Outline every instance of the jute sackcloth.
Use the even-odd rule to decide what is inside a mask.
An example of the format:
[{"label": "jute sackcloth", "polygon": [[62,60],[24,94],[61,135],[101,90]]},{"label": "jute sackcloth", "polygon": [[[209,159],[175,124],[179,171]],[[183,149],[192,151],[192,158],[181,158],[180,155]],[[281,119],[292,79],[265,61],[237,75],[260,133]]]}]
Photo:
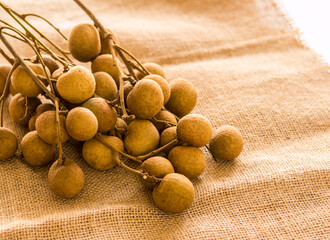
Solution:
[{"label": "jute sackcloth", "polygon": [[[56,197],[51,191],[47,182],[48,166],[39,168],[31,167],[18,158],[0,162],[0,239],[326,239],[330,238],[329,163],[329,69],[327,64],[315,53],[303,45],[297,32],[275,2],[268,0],[218,0],[188,1],[160,0],[156,1],[114,0],[85,0],[85,2],[105,25],[117,34],[122,45],[144,62],[153,61],[163,65],[169,82],[178,77],[186,78],[194,84],[198,92],[198,103],[193,112],[202,114],[210,120],[214,129],[226,124],[234,125],[241,131],[245,142],[243,153],[234,162],[216,162],[204,148],[207,161],[206,171],[194,182],[196,195],[193,205],[181,214],[169,215],[162,212],[153,205],[151,194],[140,183],[138,177],[119,167],[109,171],[100,172],[89,167],[75,148],[67,144],[65,150],[66,154],[77,161],[85,173],[86,182],[82,193],[73,199],[65,200]],[[71,1],[49,0],[31,0],[14,1],[3,1],[21,13],[38,13],[48,18],[67,35],[73,26],[82,22],[90,22],[89,18]],[[64,48],[65,44],[56,33],[40,21],[30,18],[32,22]],[[5,112],[5,126],[11,128],[22,138],[26,130],[19,127],[10,120],[7,106]],[[33,55],[26,46],[13,41],[21,55]],[[2,10],[0,19],[9,19]]]}]

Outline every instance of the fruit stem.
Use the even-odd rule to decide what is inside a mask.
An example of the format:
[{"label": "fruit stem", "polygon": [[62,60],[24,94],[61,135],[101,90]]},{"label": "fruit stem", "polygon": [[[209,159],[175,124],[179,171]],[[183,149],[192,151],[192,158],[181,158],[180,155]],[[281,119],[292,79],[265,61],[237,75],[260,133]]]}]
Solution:
[{"label": "fruit stem", "polygon": [[171,141],[165,145],[148,153],[148,154],[143,155],[136,157],[139,159],[142,161],[143,161],[157,154],[165,149],[167,149],[167,148],[176,146],[181,142],[177,139],[175,139]]},{"label": "fruit stem", "polygon": [[61,139],[60,136],[60,124],[59,107],[59,102],[58,98],[55,98],[55,103],[56,117],[57,133],[57,144],[59,152],[58,164],[63,165],[64,163],[63,152]]}]

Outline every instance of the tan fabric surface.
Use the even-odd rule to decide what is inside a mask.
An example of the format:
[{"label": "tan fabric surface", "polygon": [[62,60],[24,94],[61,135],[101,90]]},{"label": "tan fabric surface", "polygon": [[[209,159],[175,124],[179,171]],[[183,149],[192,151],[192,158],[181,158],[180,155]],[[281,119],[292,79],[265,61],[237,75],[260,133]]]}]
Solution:
[{"label": "tan fabric surface", "polygon": [[[231,124],[241,129],[245,142],[243,153],[232,163],[216,163],[206,150],[207,166],[205,171],[194,183],[196,194],[193,206],[181,214],[171,215],[164,214],[153,205],[150,193],[141,186],[136,176],[118,167],[110,171],[100,172],[89,167],[81,158],[80,154],[67,144],[65,152],[76,160],[85,173],[86,183],[82,193],[72,200],[61,200],[50,191],[47,182],[48,167],[32,168],[18,159],[0,162],[0,239],[235,239],[330,239],[329,188],[330,183],[329,166],[329,68],[318,56],[296,39],[297,34],[272,0],[221,0],[185,1],[163,0],[156,1],[112,0],[85,0],[101,21],[118,35],[122,44],[140,59],[144,61],[154,61],[163,64],[169,80],[179,77],[188,78],[198,89],[198,104],[194,111],[208,117],[215,129],[224,124]],[[71,1],[49,0],[30,0],[14,1],[3,1],[20,12],[35,12],[47,17],[66,33],[77,23],[89,21],[86,15]],[[5,125],[13,129],[22,137],[25,130],[12,123],[5,110]],[[40,23],[42,31],[53,33],[53,39],[59,39],[49,28]],[[28,50],[24,48],[20,52],[28,55]],[[1,10],[1,18],[6,18],[5,14]]]}]

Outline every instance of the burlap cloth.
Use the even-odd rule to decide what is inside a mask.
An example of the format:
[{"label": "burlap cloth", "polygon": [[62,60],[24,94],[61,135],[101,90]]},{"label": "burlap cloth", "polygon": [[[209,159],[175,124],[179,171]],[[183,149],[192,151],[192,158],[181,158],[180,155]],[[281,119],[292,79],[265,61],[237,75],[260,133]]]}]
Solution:
[{"label": "burlap cloth", "polygon": [[[328,65],[298,39],[298,34],[276,4],[270,0],[222,0],[184,1],[84,0],[102,22],[119,36],[122,45],[143,61],[153,61],[163,64],[169,80],[179,77],[187,78],[196,86],[198,93],[198,104],[194,111],[209,118],[214,128],[229,123],[239,128],[245,140],[244,152],[234,161],[216,163],[206,150],[207,166],[205,171],[198,179],[193,181],[196,191],[194,204],[182,214],[169,215],[162,212],[153,205],[151,194],[141,186],[136,176],[118,167],[110,171],[100,172],[89,167],[74,148],[67,146],[66,153],[77,161],[85,173],[86,183],[82,193],[74,199],[64,200],[56,197],[49,188],[47,181],[48,166],[39,168],[31,167],[18,159],[0,162],[0,239],[236,239],[326,239],[330,237],[329,190],[329,80]],[[47,17],[66,33],[77,23],[91,21],[72,1],[48,0],[33,0],[13,1],[3,1],[20,12],[35,12]],[[5,108],[5,125],[13,129],[22,137],[26,130],[20,128],[11,121]],[[39,21],[32,21],[64,46],[55,33]],[[26,48],[20,48],[21,44],[15,42],[21,54],[29,54]],[[1,10],[1,18],[8,19],[5,13]]]}]

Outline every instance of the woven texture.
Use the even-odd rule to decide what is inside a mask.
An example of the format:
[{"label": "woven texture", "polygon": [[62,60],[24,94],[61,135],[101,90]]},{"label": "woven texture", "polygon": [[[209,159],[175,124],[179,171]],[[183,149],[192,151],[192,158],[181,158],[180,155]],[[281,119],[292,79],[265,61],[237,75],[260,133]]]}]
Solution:
[{"label": "woven texture", "polygon": [[[215,162],[206,150],[207,164],[206,170],[194,183],[196,195],[193,205],[181,214],[169,215],[162,212],[153,205],[151,193],[143,188],[136,176],[118,167],[110,171],[101,172],[91,168],[83,161],[79,151],[67,144],[65,148],[66,154],[76,160],[85,173],[86,181],[83,192],[72,200],[64,200],[56,197],[49,188],[47,178],[49,166],[37,168],[29,166],[18,158],[0,162],[0,239],[237,239],[326,239],[330,238],[329,189],[330,181],[329,142],[329,68],[314,52],[304,46],[297,37],[297,33],[275,3],[270,0],[222,0],[184,1],[164,0],[155,1],[115,0],[84,0],[103,23],[117,34],[122,45],[143,61],[154,61],[163,65],[169,81],[179,77],[187,78],[196,86],[198,93],[198,102],[194,112],[202,114],[210,120],[214,129],[226,124],[235,125],[241,132],[245,142],[243,153],[233,162]],[[5,0],[4,2],[19,12],[34,12],[45,16],[67,34],[75,24],[91,21],[72,1],[48,0],[33,0],[13,1]],[[26,131],[10,121],[7,106],[5,112],[5,126],[15,130],[21,139]],[[37,20],[31,20],[65,48],[65,44],[49,27]],[[19,42],[13,42],[21,54],[28,56],[31,52]],[[5,13],[1,10],[1,18],[8,19]]]}]

